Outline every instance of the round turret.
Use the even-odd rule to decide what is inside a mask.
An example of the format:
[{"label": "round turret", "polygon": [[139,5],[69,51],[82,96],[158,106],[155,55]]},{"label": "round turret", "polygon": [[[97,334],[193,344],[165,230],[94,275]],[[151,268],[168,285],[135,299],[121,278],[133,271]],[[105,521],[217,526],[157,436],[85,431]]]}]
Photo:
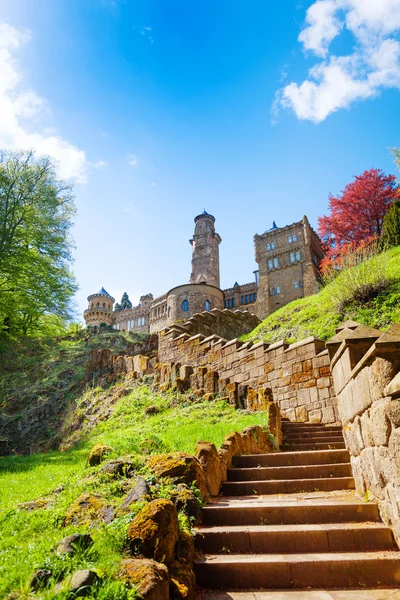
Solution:
[{"label": "round turret", "polygon": [[201,219],[208,218],[215,222],[215,217],[212,215],[206,212],[205,208],[203,212],[203,213],[195,217],[194,222],[196,223]]},{"label": "round turret", "polygon": [[84,315],[86,326],[98,326],[103,323],[111,326],[113,322],[113,307],[115,299],[102,287],[99,291],[88,296],[88,309],[84,311]]}]

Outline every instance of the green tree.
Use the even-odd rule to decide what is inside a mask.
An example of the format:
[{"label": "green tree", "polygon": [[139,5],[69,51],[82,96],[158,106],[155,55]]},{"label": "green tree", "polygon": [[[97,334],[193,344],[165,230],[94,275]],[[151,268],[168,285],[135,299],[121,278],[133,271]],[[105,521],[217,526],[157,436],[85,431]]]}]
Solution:
[{"label": "green tree", "polygon": [[72,297],[77,288],[70,266],[72,261],[71,252],[73,245],[69,234],[75,212],[74,199],[71,187],[56,178],[54,165],[49,158],[36,159],[32,151],[18,153],[0,152],[0,324],[5,323],[9,331],[22,334],[32,333],[54,317],[66,321],[71,315],[72,307],[71,303]]},{"label": "green tree", "polygon": [[394,158],[394,160],[400,171],[400,148],[395,147],[391,149],[391,152]]},{"label": "green tree", "polygon": [[383,222],[382,244],[384,248],[387,248],[395,246],[400,246],[400,200],[395,200],[385,216]]},{"label": "green tree", "polygon": [[132,308],[132,303],[129,298],[128,294],[125,292],[124,292],[121,299],[120,304],[120,309],[123,310]]},{"label": "green tree", "polygon": [[114,307],[114,311],[116,312],[120,312],[122,309],[120,304],[119,303],[115,303]]}]

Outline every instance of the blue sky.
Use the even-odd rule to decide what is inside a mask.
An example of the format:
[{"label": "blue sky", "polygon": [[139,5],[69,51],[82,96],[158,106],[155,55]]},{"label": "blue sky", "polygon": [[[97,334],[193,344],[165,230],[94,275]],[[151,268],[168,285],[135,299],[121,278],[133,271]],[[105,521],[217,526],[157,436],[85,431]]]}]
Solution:
[{"label": "blue sky", "polygon": [[216,216],[216,227],[221,236],[221,281],[223,288],[254,279],[253,235],[269,229],[274,219],[279,227],[299,219],[306,213],[313,225],[326,210],[330,191],[336,195],[356,175],[374,166],[395,174],[396,168],[387,149],[400,143],[400,0],[279,0],[63,0],[0,0],[0,148],[34,148],[59,160],[59,175],[74,182],[78,212],[74,234],[76,246],[74,269],[80,286],[77,299],[80,312],[85,308],[87,295],[103,286],[118,299],[125,290],[135,303],[144,292],[158,295],[189,279],[193,218],[205,208]]}]

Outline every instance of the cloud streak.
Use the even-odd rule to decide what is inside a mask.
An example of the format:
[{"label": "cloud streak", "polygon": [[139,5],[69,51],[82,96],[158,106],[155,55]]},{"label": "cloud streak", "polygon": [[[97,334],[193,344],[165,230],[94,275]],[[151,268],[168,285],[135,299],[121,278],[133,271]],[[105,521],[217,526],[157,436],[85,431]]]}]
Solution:
[{"label": "cloud streak", "polygon": [[[305,25],[298,38],[304,51],[318,57],[319,62],[309,70],[307,78],[300,84],[292,82],[280,89],[277,94],[273,109],[275,116],[281,108],[292,109],[298,118],[319,123],[323,121],[331,114],[341,109],[350,107],[354,102],[374,97],[386,88],[400,89],[400,44],[398,37],[400,30],[400,0],[329,0],[317,0],[307,9]],[[345,30],[352,32],[356,42],[352,53],[345,56],[337,56],[330,53],[331,42]]]},{"label": "cloud streak", "polygon": [[6,23],[0,21],[0,146],[6,149],[15,150],[33,150],[39,155],[49,155],[57,164],[57,172],[60,178],[74,180],[80,183],[86,183],[88,170],[91,166],[87,159],[84,151],[68,141],[57,133],[48,128],[38,126],[38,117],[49,117],[50,110],[46,100],[37,95],[35,91],[24,88],[22,74],[14,58],[14,53],[23,44],[30,40],[30,33],[20,31]]}]

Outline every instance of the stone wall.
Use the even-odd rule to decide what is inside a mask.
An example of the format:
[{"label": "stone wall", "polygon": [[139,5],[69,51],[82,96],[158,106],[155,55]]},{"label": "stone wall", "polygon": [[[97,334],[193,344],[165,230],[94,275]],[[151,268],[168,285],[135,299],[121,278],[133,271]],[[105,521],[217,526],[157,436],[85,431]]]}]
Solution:
[{"label": "stone wall", "polygon": [[350,321],[337,330],[337,335],[328,342],[334,384],[338,400],[338,409],[343,428],[346,444],[351,456],[351,460],[357,491],[361,494],[375,497],[379,504],[382,518],[393,530],[398,542],[400,542],[400,338],[400,325],[393,325],[385,333]]},{"label": "stone wall", "polygon": [[283,416],[293,421],[320,423],[334,423],[338,421],[337,404],[330,372],[329,356],[323,341],[311,337],[291,345],[281,342],[270,345],[262,342],[255,345],[234,339],[229,341],[214,334],[207,337],[200,333],[191,335],[174,326],[159,333],[160,387],[165,389],[177,383],[184,388],[191,387],[194,392],[199,395],[218,393],[228,396],[232,404],[254,410],[262,409],[266,398],[277,403]]}]

